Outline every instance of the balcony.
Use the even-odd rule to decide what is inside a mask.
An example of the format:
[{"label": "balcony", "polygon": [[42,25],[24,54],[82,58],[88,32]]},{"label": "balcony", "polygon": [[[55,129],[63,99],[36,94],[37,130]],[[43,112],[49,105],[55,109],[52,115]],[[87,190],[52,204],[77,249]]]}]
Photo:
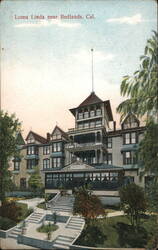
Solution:
[{"label": "balcony", "polygon": [[105,147],[105,145],[101,142],[91,142],[89,143],[79,143],[81,144],[77,143],[69,143],[65,145],[65,148],[70,151],[76,151],[91,150],[100,149],[101,147]]},{"label": "balcony", "polygon": [[63,152],[52,152],[50,156],[51,157],[63,157],[64,156]]},{"label": "balcony", "polygon": [[39,159],[39,156],[34,154],[32,155],[26,155],[25,158],[26,160],[33,159]]},{"label": "balcony", "polygon": [[82,132],[93,131],[99,129],[106,128],[101,124],[96,126],[91,127],[83,128],[85,127],[77,128],[72,128],[68,129],[68,133],[71,134],[76,134]]}]

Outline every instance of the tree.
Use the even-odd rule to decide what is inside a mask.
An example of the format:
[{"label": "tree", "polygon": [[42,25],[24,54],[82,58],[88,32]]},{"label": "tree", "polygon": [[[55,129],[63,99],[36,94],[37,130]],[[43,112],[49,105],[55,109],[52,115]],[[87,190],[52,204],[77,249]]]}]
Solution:
[{"label": "tree", "polygon": [[75,194],[74,210],[74,214],[80,214],[85,218],[86,222],[88,222],[92,219],[94,219],[98,217],[99,215],[106,216],[105,211],[101,202],[97,196],[93,195],[92,194],[86,187],[82,187],[78,189],[78,190]]},{"label": "tree", "polygon": [[9,191],[9,187],[11,182],[11,175],[9,169],[9,160],[14,156],[17,154],[16,141],[16,135],[17,133],[20,129],[20,124],[19,120],[14,116],[16,115],[10,115],[6,112],[0,111],[0,199],[2,203],[2,205],[5,201],[5,191]]},{"label": "tree", "polygon": [[153,30],[153,34],[152,38],[147,40],[147,44],[145,48],[144,55],[140,57],[141,63],[139,69],[131,76],[124,76],[121,85],[121,95],[129,97],[130,98],[124,101],[118,106],[117,110],[121,115],[121,119],[126,116],[130,111],[139,117],[141,117],[147,114],[147,116],[155,116],[156,113],[158,118],[158,33]]},{"label": "tree", "polygon": [[147,201],[144,190],[140,187],[135,184],[136,183],[131,183],[121,188],[119,192],[120,196],[121,203],[121,207],[125,213],[129,216],[131,223],[132,226],[138,226],[140,221],[140,215],[146,211],[147,207]]},{"label": "tree", "polygon": [[36,191],[41,191],[41,190],[43,186],[42,179],[39,171],[39,167],[38,166],[34,168],[34,172],[32,173],[31,174],[29,179],[28,182],[30,188],[34,190],[32,191],[38,192]]},{"label": "tree", "polygon": [[144,134],[144,138],[140,141],[139,146],[138,155],[139,159],[139,163],[144,169],[144,173],[149,172],[147,173],[153,175],[156,181],[158,180],[158,124],[156,124],[152,121],[149,121],[147,124],[145,133]]}]

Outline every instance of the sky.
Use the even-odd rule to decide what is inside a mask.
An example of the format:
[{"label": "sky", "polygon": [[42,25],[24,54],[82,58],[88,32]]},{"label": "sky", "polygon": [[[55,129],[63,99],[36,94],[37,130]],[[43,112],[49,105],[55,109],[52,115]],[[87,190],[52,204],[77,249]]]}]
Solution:
[{"label": "sky", "polygon": [[114,118],[117,122],[117,127],[119,127],[119,114],[116,114],[116,108],[123,99],[120,95],[120,86],[123,76],[132,74],[139,68],[140,62],[140,56],[144,54],[144,49],[147,41],[152,35],[152,30],[157,30],[157,9],[155,0],[26,0],[3,0],[0,5],[1,31],[1,91],[2,109],[9,112],[9,114],[15,113],[22,123],[22,127],[24,138],[30,130],[45,136],[47,132],[52,132],[56,124],[66,131],[70,128],[74,127],[74,118],[68,109],[76,107],[92,92],[92,75],[91,48],[93,48],[94,91],[103,101],[110,100]]}]

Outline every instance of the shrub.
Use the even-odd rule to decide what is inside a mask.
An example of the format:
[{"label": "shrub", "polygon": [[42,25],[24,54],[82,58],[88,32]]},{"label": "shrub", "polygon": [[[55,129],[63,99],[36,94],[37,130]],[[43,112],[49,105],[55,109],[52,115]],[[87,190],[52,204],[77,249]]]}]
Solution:
[{"label": "shrub", "polygon": [[20,222],[19,221],[20,216],[22,216],[22,208],[15,203],[14,201],[10,202],[6,202],[6,200],[0,208],[0,216],[8,218],[16,222]]},{"label": "shrub", "polygon": [[58,226],[54,224],[46,224],[48,225],[42,224],[43,225],[38,228],[37,227],[37,231],[43,233],[47,233],[51,231],[56,231],[58,228]]},{"label": "shrub", "polygon": [[0,229],[3,230],[8,230],[10,228],[14,227],[16,224],[16,222],[8,218],[2,217],[0,215]]}]

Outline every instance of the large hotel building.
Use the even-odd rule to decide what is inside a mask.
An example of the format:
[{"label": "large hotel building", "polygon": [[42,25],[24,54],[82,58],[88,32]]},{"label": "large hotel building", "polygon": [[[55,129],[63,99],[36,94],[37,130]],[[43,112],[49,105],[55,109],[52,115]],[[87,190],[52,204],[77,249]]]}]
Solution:
[{"label": "large hotel building", "polygon": [[[17,137],[17,142],[21,157],[13,159],[12,164],[14,164],[12,173],[14,183],[21,188],[24,189],[28,187],[28,180],[36,165],[38,166],[42,177],[46,192],[55,192],[62,188],[69,190],[73,190],[73,188],[89,184],[92,190],[103,192],[117,190],[122,185],[127,183],[134,182],[140,186],[144,186],[146,177],[139,179],[141,170],[138,165],[137,156],[138,145],[143,136],[145,130],[145,126],[140,126],[140,121],[132,114],[127,115],[121,124],[120,129],[116,129],[116,123],[113,118],[110,102],[110,100],[102,101],[93,91],[80,105],[70,110],[75,120],[75,127],[65,132],[57,125],[52,132],[47,134],[46,139],[31,130],[24,141],[20,133]],[[113,125],[111,129],[109,123]]]}]

